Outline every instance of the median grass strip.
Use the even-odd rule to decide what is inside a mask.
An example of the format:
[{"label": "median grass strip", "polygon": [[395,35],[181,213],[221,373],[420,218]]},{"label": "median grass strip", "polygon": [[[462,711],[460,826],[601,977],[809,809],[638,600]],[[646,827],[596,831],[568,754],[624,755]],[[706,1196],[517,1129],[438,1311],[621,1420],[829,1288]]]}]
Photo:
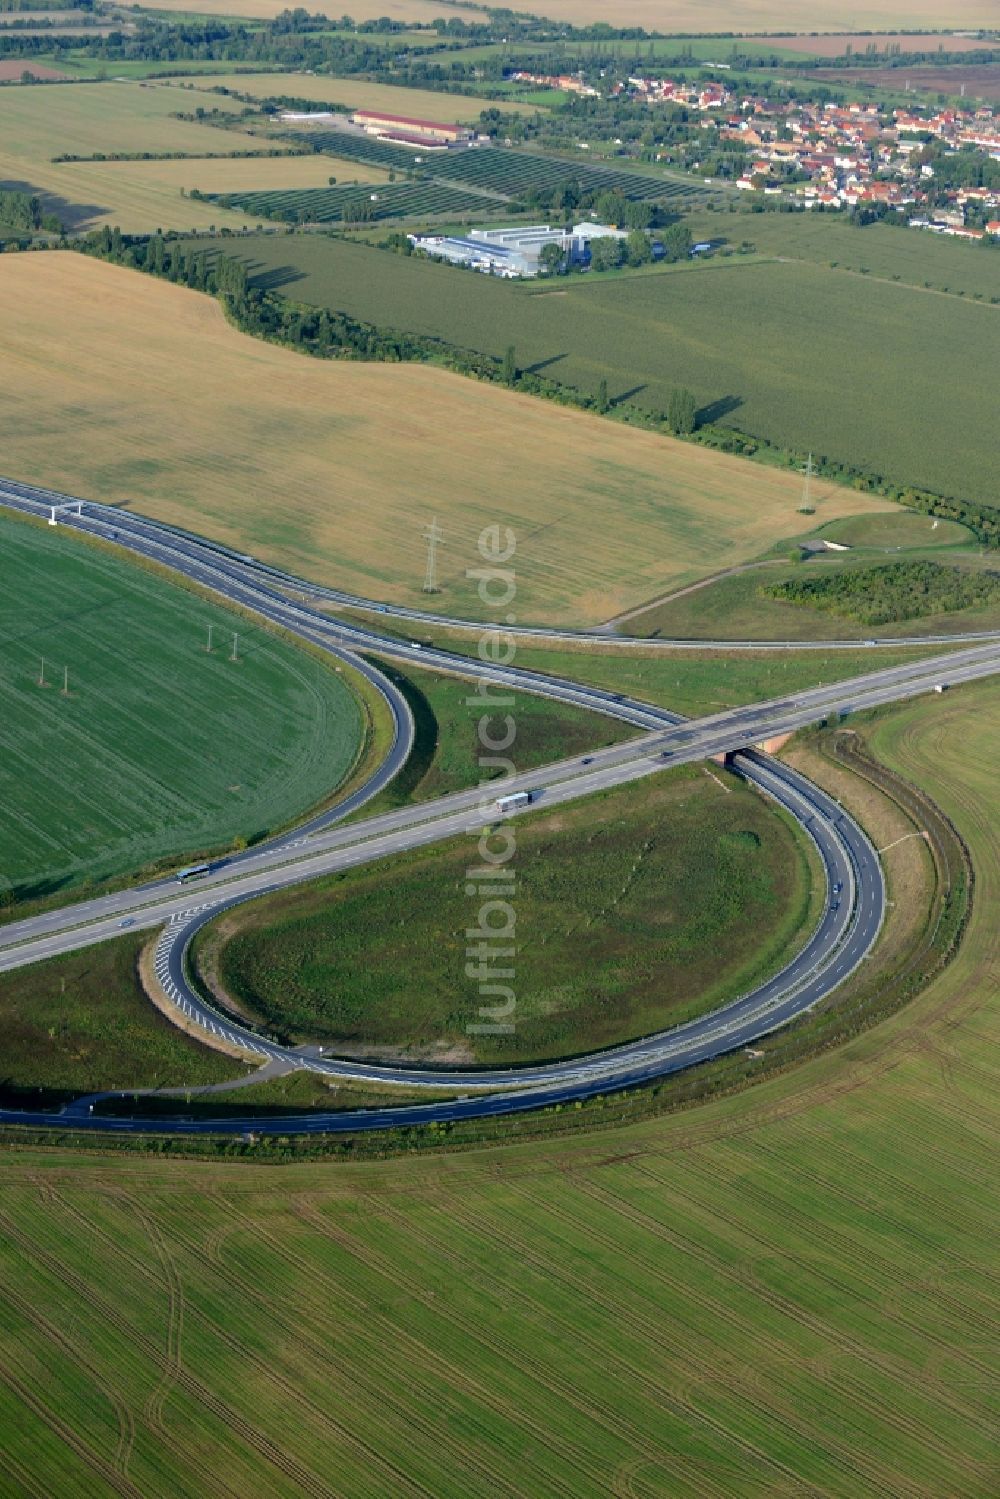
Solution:
[{"label": "median grass strip", "polygon": [[[547,647],[531,644],[528,636],[517,642],[515,662],[519,667],[583,682],[693,716],[709,715],[725,708],[765,701],[925,658],[956,648],[942,646],[888,647],[877,650],[738,650],[652,649],[603,645],[599,640]],[[472,633],[410,625],[419,640],[466,656],[476,650]]]},{"label": "median grass strip", "polygon": [[475,925],[477,905],[466,889],[467,869],[477,864],[475,841],[459,840],[251,903],[228,916],[226,940],[212,961],[224,991],[281,1035],[345,1045],[354,1053],[430,1056],[487,1063],[514,1063],[583,1052],[659,1029],[713,1008],[775,969],[809,924],[814,873],[803,841],[768,803],[723,771],[711,776],[696,766],[518,823],[516,866],[516,1024],[511,1035],[476,1033],[484,1003],[466,961],[466,928]]}]

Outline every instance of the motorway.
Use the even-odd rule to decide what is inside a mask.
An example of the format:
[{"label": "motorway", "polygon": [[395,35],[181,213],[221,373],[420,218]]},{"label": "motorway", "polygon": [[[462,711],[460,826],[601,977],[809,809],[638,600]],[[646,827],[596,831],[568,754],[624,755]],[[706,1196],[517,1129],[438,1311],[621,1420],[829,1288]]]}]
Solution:
[{"label": "motorway", "polygon": [[[441,1103],[269,1119],[170,1121],[169,1130],[351,1130],[506,1113],[629,1086],[744,1046],[816,1005],[864,961],[878,935],[885,909],[884,883],[877,857],[858,825],[810,782],[747,747],[823,718],[985,676],[1000,670],[1000,642],[989,636],[931,661],[913,662],[777,700],[689,721],[637,700],[563,679],[477,661],[435,649],[422,650],[420,665],[480,677],[480,690],[524,689],[617,717],[646,731],[637,739],[508,780],[502,791],[531,790],[544,808],[621,785],[669,766],[721,754],[733,755],[733,767],[795,816],[811,836],[824,863],[829,897],[822,918],[804,947],[783,970],[757,989],[699,1021],[611,1050],[547,1066],[490,1072],[380,1067],[293,1051],[234,1022],[200,998],[187,980],[185,954],[193,934],[219,912],[253,896],[452,837],[477,833],[496,819],[495,790],[477,788],[345,826],[341,821],[384,786],[406,761],[414,730],[404,698],[380,671],[354,654],[361,649],[412,662],[413,645],[338,620],[281,592],[312,588],[232,552],[129,513],[86,503],[81,515],[60,516],[60,523],[107,539],[171,568],[364,671],[389,704],[395,727],[393,748],[379,769],[348,800],[278,840],[217,862],[194,890],[167,879],[63,908],[0,928],[0,970],[17,967],[116,936],[122,925],[162,928],[155,963],[166,994],[187,1021],[263,1060],[276,1058],[323,1073],[373,1082],[468,1089],[470,1096]],[[2,480],[0,504],[38,515],[70,498]],[[93,1127],[133,1130],[164,1129],[163,1123],[94,1114],[73,1121]],[[6,1110],[0,1121],[39,1124],[38,1114]],[[341,601],[413,617],[348,595]]]}]

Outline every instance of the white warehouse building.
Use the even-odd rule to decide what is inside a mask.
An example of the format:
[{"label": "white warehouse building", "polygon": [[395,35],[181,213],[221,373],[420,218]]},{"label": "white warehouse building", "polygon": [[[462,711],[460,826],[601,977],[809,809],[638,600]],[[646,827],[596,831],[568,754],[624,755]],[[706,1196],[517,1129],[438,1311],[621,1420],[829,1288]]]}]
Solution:
[{"label": "white warehouse building", "polygon": [[412,244],[429,255],[490,274],[506,277],[531,277],[539,274],[541,252],[546,245],[555,244],[570,261],[579,263],[587,261],[591,241],[602,238],[626,239],[626,231],[588,221],[566,228],[542,225],[470,230],[468,236],[409,235]]}]

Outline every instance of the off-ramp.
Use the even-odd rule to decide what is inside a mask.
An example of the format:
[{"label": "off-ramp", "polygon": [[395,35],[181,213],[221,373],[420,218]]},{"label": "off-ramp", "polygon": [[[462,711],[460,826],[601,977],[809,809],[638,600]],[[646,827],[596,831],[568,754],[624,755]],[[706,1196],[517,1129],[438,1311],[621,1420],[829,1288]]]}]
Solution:
[{"label": "off-ramp", "polygon": [[[193,894],[164,880],[0,928],[0,971],[112,937],[126,916],[135,926],[165,926],[157,947],[157,969],[166,992],[186,1020],[260,1058],[279,1057],[314,1070],[383,1083],[463,1088],[473,1095],[443,1103],[260,1119],[170,1121],[170,1130],[356,1130],[535,1108],[645,1081],[748,1044],[806,1011],[837,987],[870,953],[884,914],[885,891],[878,859],[861,829],[834,801],[788,768],[750,751],[749,746],[832,713],[886,702],[1000,670],[1000,644],[992,637],[966,637],[976,643],[929,662],[915,662],[773,702],[732,710],[693,722],[637,700],[570,681],[427,649],[420,663],[463,675],[476,674],[489,687],[518,688],[614,715],[647,731],[639,740],[514,778],[503,790],[532,789],[546,806],[628,782],[670,765],[727,752],[738,771],[787,808],[809,832],[823,860],[830,899],[808,943],[776,977],[712,1015],[630,1045],[548,1066],[488,1072],[377,1067],[291,1051],[245,1028],[207,1004],[188,982],[183,955],[195,930],[222,910],[260,893],[480,828],[494,818],[493,791],[472,790],[344,827],[338,824],[394,775],[409,753],[413,730],[404,699],[378,669],[354,654],[360,648],[407,660],[413,647],[367,627],[337,621],[287,593],[331,595],[208,542],[108,507],[88,506],[65,522],[156,560],[359,667],[385,695],[393,714],[396,739],[386,761],[350,800],[281,840],[221,862]],[[0,504],[38,515],[69,498],[5,481],[0,486]],[[159,1127],[150,1119],[101,1117],[98,1110],[79,1121],[101,1128],[144,1130]],[[340,602],[439,623],[438,618],[336,594]],[[7,1110],[0,1119],[38,1124],[39,1115]]]}]

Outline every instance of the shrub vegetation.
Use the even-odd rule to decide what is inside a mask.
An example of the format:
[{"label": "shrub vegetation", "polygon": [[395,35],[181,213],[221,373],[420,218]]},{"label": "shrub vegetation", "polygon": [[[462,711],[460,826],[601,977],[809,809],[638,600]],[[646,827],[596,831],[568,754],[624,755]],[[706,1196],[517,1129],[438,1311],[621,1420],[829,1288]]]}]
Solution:
[{"label": "shrub vegetation", "polygon": [[880,625],[924,616],[987,607],[1000,601],[1000,573],[993,571],[972,571],[927,560],[898,562],[866,568],[849,568],[819,576],[787,579],[761,588],[763,596],[830,612],[870,625]]}]

